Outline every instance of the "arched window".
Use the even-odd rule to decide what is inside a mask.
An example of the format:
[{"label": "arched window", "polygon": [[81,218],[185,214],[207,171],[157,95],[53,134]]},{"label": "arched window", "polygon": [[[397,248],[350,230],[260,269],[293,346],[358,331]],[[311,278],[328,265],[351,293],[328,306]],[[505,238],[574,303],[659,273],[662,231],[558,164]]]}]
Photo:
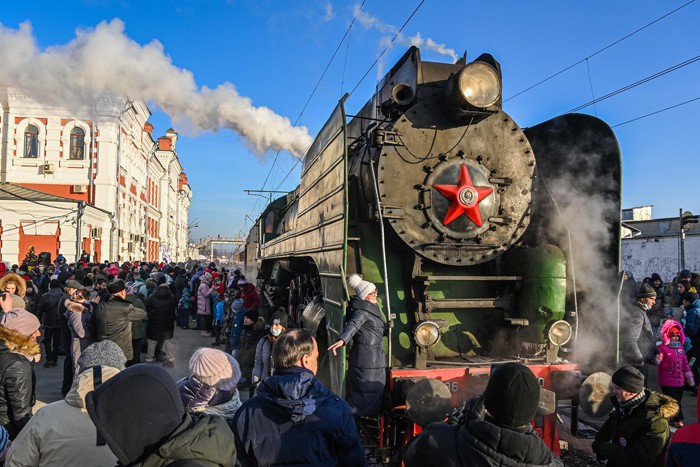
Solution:
[{"label": "arched window", "polygon": [[71,130],[70,145],[70,153],[69,158],[72,160],[80,160],[84,159],[84,150],[85,132],[82,128],[76,127]]},{"label": "arched window", "polygon": [[39,133],[38,128],[34,125],[28,125],[25,130],[24,135],[24,158],[38,158],[39,154]]}]

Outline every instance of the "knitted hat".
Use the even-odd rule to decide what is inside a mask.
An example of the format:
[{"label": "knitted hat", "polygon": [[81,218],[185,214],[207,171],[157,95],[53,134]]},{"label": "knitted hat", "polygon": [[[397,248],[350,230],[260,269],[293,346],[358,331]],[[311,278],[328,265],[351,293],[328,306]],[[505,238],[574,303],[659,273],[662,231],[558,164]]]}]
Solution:
[{"label": "knitted hat", "polygon": [[250,319],[254,322],[258,322],[257,321],[259,317],[259,313],[257,310],[251,309],[246,311],[244,317]]},{"label": "knitted hat", "polygon": [[638,370],[631,366],[624,366],[613,373],[612,378],[613,384],[626,391],[632,393],[637,394],[643,391],[644,387],[644,375]]},{"label": "knitted hat", "polygon": [[6,328],[16,331],[25,336],[31,336],[42,326],[37,317],[30,312],[23,309],[13,309],[1,315],[0,324]]},{"label": "knitted hat", "polygon": [[79,282],[75,280],[67,280],[65,284],[65,288],[69,288],[81,290],[85,287]]},{"label": "knitted hat", "polygon": [[211,273],[208,272],[201,276],[200,281],[208,285],[209,284],[210,284],[212,280],[212,276]]},{"label": "knitted hat", "polygon": [[287,328],[288,324],[288,315],[283,311],[276,311],[272,316],[272,323],[275,324],[279,324],[285,328]]},{"label": "knitted hat", "polygon": [[678,336],[680,336],[681,330],[680,326],[672,325],[674,326],[669,327],[667,331],[667,333],[669,337],[673,335]]},{"label": "knitted hat", "polygon": [[348,282],[349,286],[354,288],[358,297],[363,300],[372,292],[376,290],[376,286],[370,282],[362,280],[361,276],[354,274],[349,277]]},{"label": "knitted hat", "polygon": [[220,389],[228,391],[233,391],[236,387],[241,377],[241,371],[238,363],[233,356],[219,350],[207,348],[198,348],[189,360],[189,368],[191,372],[199,381],[210,386],[214,386]]},{"label": "knitted hat", "polygon": [[123,290],[126,290],[126,286],[124,281],[120,279],[117,279],[107,284],[107,289],[108,293],[113,295],[118,293]]},{"label": "knitted hat", "polygon": [[176,384],[168,372],[160,366],[144,365],[134,365],[118,373],[86,396],[86,406],[88,413],[98,432],[105,440],[110,449],[123,465],[130,465],[143,460],[158,449],[161,444],[181,425],[187,416]]},{"label": "knitted hat", "polygon": [[653,273],[651,276],[651,282],[658,281],[662,282],[662,280],[659,274],[657,273]]},{"label": "knitted hat", "polygon": [[502,426],[515,428],[528,424],[534,417],[539,406],[540,396],[540,387],[537,379],[530,369],[520,363],[511,362],[502,365],[495,369],[490,378],[484,393],[484,406],[491,416]]},{"label": "knitted hat", "polygon": [[688,280],[692,278],[692,274],[690,270],[688,269],[683,269],[680,273],[679,275],[681,279],[688,279]]},{"label": "knitted hat", "polygon": [[93,343],[82,351],[78,360],[79,372],[81,373],[90,368],[96,366],[108,366],[120,370],[124,370],[127,359],[121,349],[115,342],[108,340]]},{"label": "knitted hat", "polygon": [[694,301],[700,299],[700,295],[698,293],[694,292],[687,292],[683,294],[682,300],[687,301],[692,304]]},{"label": "knitted hat", "polygon": [[12,301],[12,308],[15,309],[25,309],[26,307],[26,303],[23,298],[15,294],[9,294],[8,292],[8,296]]},{"label": "knitted hat", "polygon": [[639,288],[637,292],[636,298],[638,299],[643,298],[656,298],[657,294],[653,287],[649,284],[643,283]]}]

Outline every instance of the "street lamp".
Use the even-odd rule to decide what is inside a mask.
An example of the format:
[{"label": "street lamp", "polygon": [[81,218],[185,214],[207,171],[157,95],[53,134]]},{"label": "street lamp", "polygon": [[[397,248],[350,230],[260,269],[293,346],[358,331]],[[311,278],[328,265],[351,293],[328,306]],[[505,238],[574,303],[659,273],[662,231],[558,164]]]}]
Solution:
[{"label": "street lamp", "polygon": [[692,212],[688,211],[683,212],[682,207],[679,211],[679,240],[680,244],[679,251],[679,260],[680,266],[679,270],[685,269],[685,232],[686,226],[689,226],[691,224],[698,223],[700,219],[700,215],[693,215]]}]

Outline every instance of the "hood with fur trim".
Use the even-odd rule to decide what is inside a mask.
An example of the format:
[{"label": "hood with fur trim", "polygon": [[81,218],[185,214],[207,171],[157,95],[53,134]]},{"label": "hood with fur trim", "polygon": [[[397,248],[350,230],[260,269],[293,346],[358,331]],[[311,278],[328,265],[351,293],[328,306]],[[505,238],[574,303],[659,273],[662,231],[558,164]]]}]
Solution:
[{"label": "hood with fur trim", "polygon": [[26,336],[14,330],[1,326],[0,327],[0,349],[3,345],[11,352],[21,354],[25,356],[30,360],[38,361],[41,356],[40,346],[35,337],[30,336]]},{"label": "hood with fur trim", "polygon": [[681,344],[685,343],[686,336],[682,324],[672,319],[667,319],[662,326],[659,334],[663,345],[668,345],[670,342],[670,338],[668,334],[669,329],[675,327],[680,329],[680,338],[679,340]]},{"label": "hood with fur trim", "polygon": [[68,299],[66,299],[64,303],[67,310],[78,313],[86,311],[87,308],[88,307],[78,302]]},{"label": "hood with fur trim", "polygon": [[25,297],[26,293],[26,280],[17,274],[13,273],[6,273],[0,280],[0,291],[5,291],[7,284],[12,283],[16,285],[17,290],[15,294],[23,298]]}]

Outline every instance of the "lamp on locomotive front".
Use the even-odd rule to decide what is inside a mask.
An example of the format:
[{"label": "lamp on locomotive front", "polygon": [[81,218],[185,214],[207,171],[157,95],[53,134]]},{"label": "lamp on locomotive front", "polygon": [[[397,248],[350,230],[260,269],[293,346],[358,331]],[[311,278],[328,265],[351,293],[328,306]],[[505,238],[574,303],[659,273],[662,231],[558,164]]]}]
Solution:
[{"label": "lamp on locomotive front", "polygon": [[546,338],[546,353],[547,363],[553,363],[557,362],[559,349],[564,345],[569,342],[573,334],[572,326],[567,321],[561,320],[557,320],[555,321],[550,321],[544,329],[544,333]]},{"label": "lamp on locomotive front", "polygon": [[446,86],[446,93],[460,107],[466,110],[478,109],[484,110],[496,105],[501,106],[502,82],[499,64],[488,54],[484,54],[474,61],[466,65],[457,73],[450,76]]}]

